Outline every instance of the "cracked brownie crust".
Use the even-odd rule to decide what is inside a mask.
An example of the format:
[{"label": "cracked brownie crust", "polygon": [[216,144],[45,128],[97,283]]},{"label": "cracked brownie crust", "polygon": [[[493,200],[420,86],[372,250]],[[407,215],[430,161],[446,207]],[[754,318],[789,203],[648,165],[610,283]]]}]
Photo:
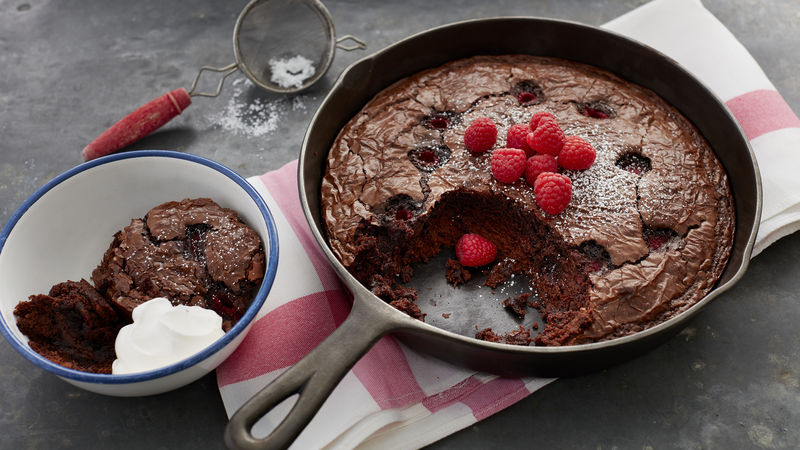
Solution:
[{"label": "cracked brownie crust", "polygon": [[[528,274],[546,326],[535,336],[536,345],[568,345],[606,339],[640,331],[685,310],[709,292],[723,271],[730,252],[734,228],[732,197],[725,172],[705,140],[688,120],[653,92],[597,68],[557,59],[518,55],[476,57],[455,61],[401,80],[378,94],[344,127],[331,148],[322,187],[322,210],[332,251],[360,282],[374,290],[379,284],[408,282],[415,264],[430,259],[467,232],[479,233],[498,245],[498,260],[489,278],[502,281],[512,273]],[[478,117],[490,117],[498,126],[497,148],[505,146],[506,130],[513,124],[526,123],[535,111],[552,112],[567,135],[583,136],[597,151],[596,163],[586,171],[565,171],[573,182],[573,198],[565,211],[555,216],[547,215],[535,203],[532,187],[522,179],[508,185],[495,181],[489,168],[489,153],[474,156],[463,146],[464,129]]]},{"label": "cracked brownie crust", "polygon": [[92,280],[100,292],[107,296],[128,319],[136,306],[155,297],[167,297],[174,304],[196,305],[216,311],[223,319],[223,329],[227,332],[241,317],[249,305],[264,275],[265,255],[259,236],[240,220],[236,211],[221,207],[207,197],[168,202],[151,209],[143,219],[133,219],[129,225],[116,234],[101,263],[92,273]]}]

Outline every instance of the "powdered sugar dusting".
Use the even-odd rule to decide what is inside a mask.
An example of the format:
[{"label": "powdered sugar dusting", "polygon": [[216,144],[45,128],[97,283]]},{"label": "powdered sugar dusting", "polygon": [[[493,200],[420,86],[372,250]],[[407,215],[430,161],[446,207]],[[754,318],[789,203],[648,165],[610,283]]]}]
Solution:
[{"label": "powdered sugar dusting", "polygon": [[269,135],[277,130],[287,113],[291,111],[307,111],[306,101],[315,99],[303,95],[290,97],[284,96],[271,99],[263,98],[248,98],[247,93],[255,86],[249,79],[236,79],[232,84],[233,94],[223,109],[211,117],[212,122],[227,131],[252,137],[261,137]]},{"label": "powdered sugar dusting", "polygon": [[573,198],[566,210],[555,219],[555,224],[565,232],[576,238],[589,236],[594,228],[616,224],[626,216],[630,220],[638,218],[637,205],[637,189],[638,175],[617,169],[615,163],[620,151],[619,144],[622,140],[616,133],[612,136],[607,135],[607,128],[597,125],[589,127],[584,126],[579,129],[566,128],[564,133],[579,135],[591,143],[597,152],[597,159],[589,169],[580,171],[565,171],[573,183]]},{"label": "powdered sugar dusting", "polygon": [[289,58],[271,58],[268,62],[271,73],[270,81],[283,88],[300,88],[306,80],[314,75],[316,71],[313,62],[309,59],[301,55],[297,55]]}]

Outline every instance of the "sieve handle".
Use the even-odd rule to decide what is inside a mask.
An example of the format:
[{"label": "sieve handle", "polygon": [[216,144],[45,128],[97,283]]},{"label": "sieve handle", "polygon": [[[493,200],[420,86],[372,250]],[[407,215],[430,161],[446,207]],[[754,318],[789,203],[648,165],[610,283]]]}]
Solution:
[{"label": "sieve handle", "polygon": [[82,151],[83,158],[87,161],[110,154],[137,141],[156,130],[178,115],[191,104],[191,98],[185,88],[179,88],[165,94],[145,104],[132,112],[108,129],[86,146]]},{"label": "sieve handle", "polygon": [[[373,306],[366,305],[356,300],[349,316],[333,333],[303,358],[250,399],[232,416],[225,430],[225,443],[228,448],[253,450],[258,449],[286,449],[303,430],[347,372],[383,335],[403,326],[385,316]],[[253,425],[263,416],[294,395],[299,396],[288,414],[268,436],[259,439],[252,434]],[[366,301],[381,301],[377,299],[366,299]]]}]

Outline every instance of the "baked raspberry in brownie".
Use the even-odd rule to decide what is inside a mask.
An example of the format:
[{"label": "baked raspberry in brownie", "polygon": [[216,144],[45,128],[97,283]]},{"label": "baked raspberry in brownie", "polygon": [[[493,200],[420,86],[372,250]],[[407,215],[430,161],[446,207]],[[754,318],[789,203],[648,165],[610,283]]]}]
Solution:
[{"label": "baked raspberry in brownie", "polygon": [[235,211],[221,207],[210,199],[200,198],[165,203],[150,210],[143,219],[133,219],[129,225],[116,234],[101,263],[93,272],[92,279],[97,288],[129,316],[137,305],[155,297],[166,297],[176,304],[195,305],[214,310],[223,317],[223,329],[228,330],[243,314],[249,305],[264,275],[265,255],[259,236],[241,221]]},{"label": "baked raspberry in brownie", "polygon": [[[497,245],[496,261],[483,268],[495,286],[515,274],[527,275],[545,326],[535,336],[535,345],[572,345],[623,336],[653,326],[689,308],[709,292],[721,275],[729,257],[735,223],[732,198],[725,171],[706,141],[687,119],[653,92],[597,68],[564,60],[523,55],[476,56],[417,73],[381,91],[346,124],[331,147],[321,188],[321,205],[330,247],[346,268],[365,286],[374,286],[376,277],[398,284],[408,283],[416,266],[452,246],[466,233],[477,233]],[[557,169],[572,185],[568,204],[542,210],[525,175],[512,182],[498,182],[491,169],[492,152],[507,145],[507,131],[515,125],[530,124],[536,113],[550,113],[565,135],[583,138],[597,154],[593,155],[583,144],[575,149],[568,166],[581,170]],[[482,119],[493,121],[498,133],[492,150],[470,151],[468,144],[490,138],[491,129]],[[550,135],[525,139],[547,154],[555,153]],[[487,136],[464,136],[468,127],[477,121]],[[458,276],[451,266],[447,276],[462,284],[470,277]],[[516,127],[509,146],[521,145]],[[402,310],[411,311],[407,301]]]}]

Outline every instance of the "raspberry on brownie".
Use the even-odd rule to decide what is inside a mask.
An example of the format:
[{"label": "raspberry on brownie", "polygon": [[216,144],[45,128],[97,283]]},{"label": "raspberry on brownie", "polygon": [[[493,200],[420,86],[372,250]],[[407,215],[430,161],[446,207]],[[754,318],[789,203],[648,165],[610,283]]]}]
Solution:
[{"label": "raspberry on brownie", "polygon": [[558,164],[552,155],[544,154],[539,154],[532,156],[527,160],[525,174],[526,179],[531,186],[533,186],[538,175],[544,172],[557,172],[558,168]]},{"label": "raspberry on brownie", "polygon": [[557,121],[544,117],[538,123],[536,127],[527,137],[528,144],[535,152],[558,156],[564,144],[565,136]]},{"label": "raspberry on brownie", "polygon": [[538,125],[541,120],[546,118],[555,121],[557,121],[556,117],[552,113],[545,111],[538,111],[531,116],[529,123],[529,127],[531,131],[535,130],[538,126]]},{"label": "raspberry on brownie", "polygon": [[525,171],[527,161],[525,152],[523,150],[514,148],[497,149],[492,152],[490,165],[492,173],[495,179],[503,183],[513,183],[522,176]]},{"label": "raspberry on brownie", "polygon": [[547,213],[551,215],[556,215],[563,211],[569,203],[572,197],[572,184],[570,178],[564,175],[548,172],[543,172],[538,175],[534,183],[534,190],[536,203]]},{"label": "raspberry on brownie", "polygon": [[558,156],[558,165],[569,170],[584,170],[589,168],[594,163],[596,156],[596,151],[587,141],[577,136],[568,136],[565,140],[561,151]]},{"label": "raspberry on brownie", "polygon": [[467,233],[460,238],[455,246],[456,254],[458,261],[462,266],[471,267],[478,267],[486,265],[494,261],[497,254],[497,249],[493,243],[480,235],[472,233]]},{"label": "raspberry on brownie", "polygon": [[528,134],[530,134],[531,130],[527,124],[517,124],[510,126],[506,133],[506,148],[514,148],[523,150],[528,157],[533,156],[534,152],[528,144],[527,139]]},{"label": "raspberry on brownie", "polygon": [[492,120],[484,117],[477,119],[469,125],[464,134],[464,143],[469,150],[476,153],[484,152],[492,148],[496,142],[497,138],[497,130],[496,126]]}]

